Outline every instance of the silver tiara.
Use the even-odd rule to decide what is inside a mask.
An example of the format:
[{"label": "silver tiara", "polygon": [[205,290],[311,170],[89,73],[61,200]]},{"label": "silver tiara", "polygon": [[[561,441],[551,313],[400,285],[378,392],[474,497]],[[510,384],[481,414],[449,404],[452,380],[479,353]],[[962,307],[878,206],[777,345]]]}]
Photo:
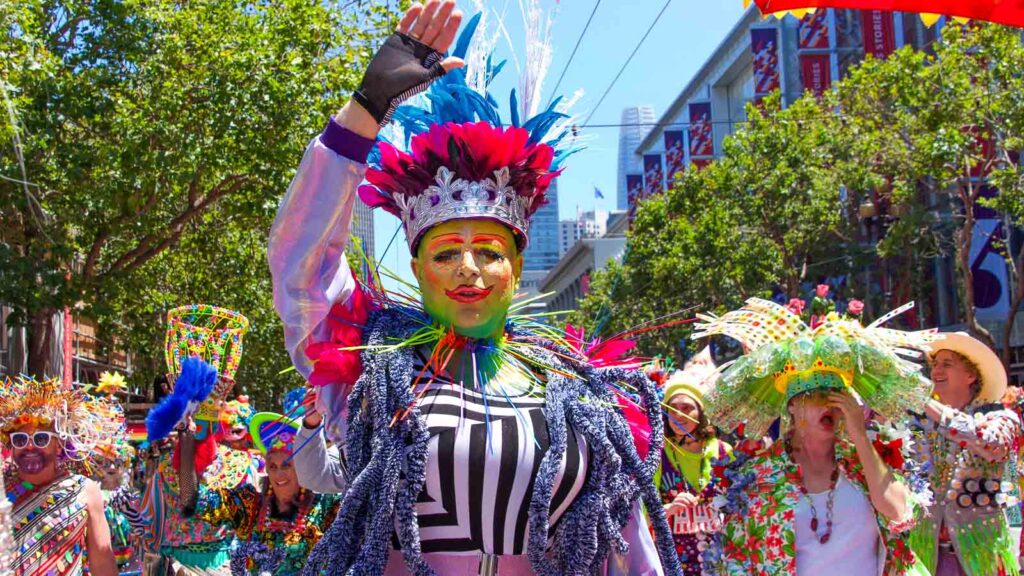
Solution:
[{"label": "silver tiara", "polygon": [[528,213],[534,198],[518,195],[509,184],[509,169],[505,167],[495,170],[494,177],[476,181],[469,181],[460,178],[453,181],[455,175],[448,167],[440,166],[435,177],[436,185],[432,185],[416,196],[395,195],[395,201],[400,213],[410,250],[414,250],[422,234],[435,225],[451,220],[480,218],[494,220],[509,226],[524,237],[524,247],[529,225]]}]

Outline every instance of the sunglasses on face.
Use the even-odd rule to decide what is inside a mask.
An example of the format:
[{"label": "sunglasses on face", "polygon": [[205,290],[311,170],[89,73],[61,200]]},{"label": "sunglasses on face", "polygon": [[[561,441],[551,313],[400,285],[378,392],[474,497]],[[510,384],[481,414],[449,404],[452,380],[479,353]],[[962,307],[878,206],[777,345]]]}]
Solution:
[{"label": "sunglasses on face", "polygon": [[30,439],[36,448],[45,448],[50,444],[51,440],[57,434],[47,431],[39,431],[30,435],[24,432],[15,432],[10,434],[10,440],[13,447],[20,449],[27,447]]}]

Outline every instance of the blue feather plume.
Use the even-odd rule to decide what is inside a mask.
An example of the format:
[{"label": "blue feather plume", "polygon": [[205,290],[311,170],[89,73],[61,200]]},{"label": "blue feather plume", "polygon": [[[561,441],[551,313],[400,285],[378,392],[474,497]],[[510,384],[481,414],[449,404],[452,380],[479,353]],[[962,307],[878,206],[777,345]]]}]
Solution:
[{"label": "blue feather plume", "polygon": [[218,381],[217,369],[197,357],[188,357],[182,362],[180,372],[175,380],[173,391],[150,410],[146,418],[147,440],[151,442],[166,438],[194,407],[208,398]]}]

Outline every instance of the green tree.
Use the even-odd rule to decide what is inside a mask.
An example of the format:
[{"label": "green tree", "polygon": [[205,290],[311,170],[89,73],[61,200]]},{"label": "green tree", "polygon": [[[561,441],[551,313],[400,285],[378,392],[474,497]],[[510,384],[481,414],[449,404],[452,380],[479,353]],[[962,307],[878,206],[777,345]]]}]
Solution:
[{"label": "green tree", "polygon": [[177,2],[172,0],[109,0],[57,1],[0,2],[0,82],[6,110],[0,129],[4,142],[0,158],[0,298],[14,308],[13,321],[30,328],[29,372],[42,375],[53,370],[47,350],[52,312],[70,306],[101,320],[103,328],[127,348],[153,356],[162,314],[169,308],[198,299],[239,309],[253,318],[257,333],[249,337],[249,366],[263,362],[252,355],[268,354],[267,371],[284,365],[279,329],[270,307],[270,288],[264,253],[266,235],[277,203],[295,169],[305,145],[354,87],[375,43],[394,24],[394,15],[367,2],[340,4],[290,0]]},{"label": "green tree", "polygon": [[[967,26],[948,25],[932,53],[902,49],[883,61],[868,59],[835,87],[831,102],[840,112],[842,129],[837,135],[850,151],[853,162],[837,169],[839,179],[855,190],[874,190],[884,203],[899,209],[878,248],[882,256],[896,256],[910,252],[926,258],[952,251],[955,257],[962,312],[969,329],[993,345],[993,337],[977,318],[970,252],[979,206],[992,205],[1020,224],[1023,186],[1016,151],[1021,150],[1024,121],[1024,80],[1019,73],[1024,65],[1024,53],[1019,30],[980,23]],[[1017,309],[1024,300],[1024,285],[1020,281],[1023,264],[1019,249],[1014,255],[1006,250],[1016,289],[1002,339],[1008,343]],[[999,196],[990,200],[985,198],[985,175],[999,190]],[[855,177],[849,178],[844,171],[855,167]]]},{"label": "green tree", "polygon": [[[667,191],[639,204],[628,240],[628,252],[622,265],[611,266],[593,279],[591,294],[583,300],[573,320],[609,335],[668,320],[666,316],[691,306],[710,312],[736,307],[751,296],[769,297],[774,286],[780,283],[790,297],[800,296],[800,286],[812,273],[825,274],[836,245],[850,240],[851,228],[832,166],[847,159],[833,137],[832,117],[818,100],[808,95],[784,110],[777,94],[746,110],[750,121],[723,143],[723,156],[702,170],[689,169]],[[674,350],[691,329],[686,325],[644,333],[637,338],[642,352],[651,355]]]}]

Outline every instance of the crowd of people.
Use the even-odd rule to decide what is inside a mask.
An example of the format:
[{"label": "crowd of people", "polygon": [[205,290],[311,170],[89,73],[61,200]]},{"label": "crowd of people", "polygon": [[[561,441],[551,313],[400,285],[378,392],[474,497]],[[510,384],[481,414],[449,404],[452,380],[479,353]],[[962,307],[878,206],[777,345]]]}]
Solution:
[{"label": "crowd of people", "polygon": [[[491,98],[476,90],[496,73],[491,60],[470,51],[476,18],[455,43],[462,16],[451,0],[414,4],[368,65],[362,85],[308,146],[271,230],[268,257],[287,350],[306,384],[259,413],[244,396],[231,400],[249,322],[238,312],[207,305],[184,306],[168,314],[165,393],[146,418],[147,442],[135,450],[128,439],[114,375],[92,390],[29,377],[7,381],[0,394],[10,538],[0,534],[0,556],[17,576],[145,574],[150,575],[486,575],[501,574],[712,575],[1019,575],[1018,551],[1006,514],[1019,505],[1015,462],[1022,446],[1021,406],[996,353],[967,334],[886,329],[894,313],[864,325],[859,304],[837,312],[822,287],[810,318],[802,307],[755,299],[722,316],[700,315],[693,334],[702,349],[679,370],[627,355],[632,345],[624,336],[601,341],[517,312],[514,304],[532,217],[575,145],[572,126],[556,106],[501,126]],[[354,273],[345,255],[356,198],[401,218],[420,298],[401,297]],[[713,353],[726,337],[742,350],[727,362]],[[378,133],[394,119],[404,127],[404,137],[385,138]],[[399,105],[426,90],[426,106]]]}]

